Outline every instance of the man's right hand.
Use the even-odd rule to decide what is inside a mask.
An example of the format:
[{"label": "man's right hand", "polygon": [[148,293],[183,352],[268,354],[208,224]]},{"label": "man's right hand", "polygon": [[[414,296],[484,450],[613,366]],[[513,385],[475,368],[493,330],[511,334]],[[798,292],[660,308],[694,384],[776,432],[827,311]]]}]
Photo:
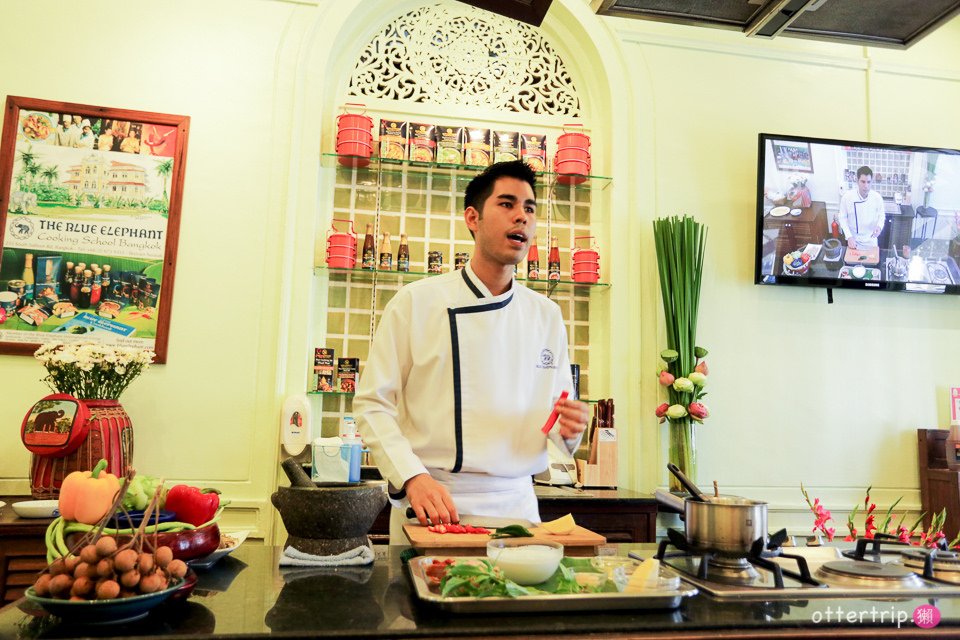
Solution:
[{"label": "man's right hand", "polygon": [[847,242],[850,249],[857,249],[857,243],[855,238],[851,237],[849,237]]},{"label": "man's right hand", "polygon": [[424,526],[428,525],[428,517],[432,524],[446,524],[459,522],[459,515],[453,500],[446,487],[436,481],[427,472],[408,479],[404,485],[406,495],[420,523]]}]

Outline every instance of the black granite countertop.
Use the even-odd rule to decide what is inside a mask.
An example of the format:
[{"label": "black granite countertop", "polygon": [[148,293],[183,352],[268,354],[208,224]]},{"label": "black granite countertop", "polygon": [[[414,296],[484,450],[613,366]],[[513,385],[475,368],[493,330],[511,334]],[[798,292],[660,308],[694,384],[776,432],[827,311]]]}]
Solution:
[{"label": "black granite countertop", "polygon": [[[721,603],[703,594],[689,598],[675,611],[467,615],[446,613],[418,604],[400,559],[401,547],[377,547],[377,562],[369,567],[336,569],[278,568],[279,548],[247,544],[208,570],[200,571],[196,589],[188,600],[164,604],[139,621],[121,625],[79,628],[23,611],[30,607],[23,600],[0,609],[0,638],[131,637],[255,637],[470,638],[503,637],[634,638],[668,635],[672,638],[773,636],[780,638],[838,636],[865,637],[892,636],[960,637],[960,597],[934,601],[942,617],[939,627],[928,630],[919,629],[911,622],[913,610],[929,601],[915,599],[893,600],[821,599],[774,602]],[[646,556],[654,553],[655,545],[619,545],[618,554],[633,550]],[[907,622],[893,622],[898,616]]]}]

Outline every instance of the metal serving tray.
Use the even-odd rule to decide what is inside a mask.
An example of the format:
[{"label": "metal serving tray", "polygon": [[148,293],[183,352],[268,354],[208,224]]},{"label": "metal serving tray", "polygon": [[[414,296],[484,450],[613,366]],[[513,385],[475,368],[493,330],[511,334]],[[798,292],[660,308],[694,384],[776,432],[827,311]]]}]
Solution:
[{"label": "metal serving tray", "polygon": [[[416,595],[421,602],[455,613],[505,613],[528,612],[532,613],[640,609],[662,610],[679,608],[683,598],[696,595],[699,591],[681,580],[679,589],[666,591],[654,590],[629,593],[615,592],[601,593],[534,595],[514,598],[504,597],[444,597],[430,588],[424,569],[436,560],[445,559],[437,556],[425,556],[411,559],[408,564],[409,575]],[[677,575],[664,567],[663,574]],[[467,557],[456,557],[457,561],[472,559]]]}]

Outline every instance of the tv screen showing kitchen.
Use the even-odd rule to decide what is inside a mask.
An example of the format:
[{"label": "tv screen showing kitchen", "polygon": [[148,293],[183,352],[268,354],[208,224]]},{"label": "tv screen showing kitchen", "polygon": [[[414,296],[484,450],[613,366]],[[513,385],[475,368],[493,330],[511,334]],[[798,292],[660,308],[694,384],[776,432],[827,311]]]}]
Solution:
[{"label": "tv screen showing kitchen", "polygon": [[834,140],[763,133],[759,135],[758,163],[756,284],[960,294],[960,150]]}]

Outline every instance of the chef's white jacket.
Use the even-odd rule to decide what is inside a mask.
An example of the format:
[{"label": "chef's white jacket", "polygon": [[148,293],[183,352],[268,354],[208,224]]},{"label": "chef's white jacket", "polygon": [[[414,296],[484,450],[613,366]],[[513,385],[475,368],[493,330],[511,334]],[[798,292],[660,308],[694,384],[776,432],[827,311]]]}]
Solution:
[{"label": "chef's white jacket", "polygon": [[533,512],[506,514],[538,520],[529,477],[547,468],[546,437],[541,430],[562,390],[573,391],[566,332],[559,307],[544,296],[515,282],[502,295],[492,296],[468,264],[464,269],[414,282],[401,288],[383,312],[353,403],[359,431],[389,486],[395,507],[404,496],[401,487],[410,478],[426,471],[449,488],[460,513],[495,515],[489,505],[463,505],[458,493],[482,494],[484,487],[493,491],[519,488],[533,503]]},{"label": "chef's white jacket", "polygon": [[873,236],[874,231],[882,230],[885,222],[885,210],[882,196],[874,190],[869,191],[866,198],[861,198],[858,189],[855,188],[846,192],[841,199],[838,218],[838,222],[843,231],[846,238],[854,237],[859,248],[868,248],[878,246],[878,238]]}]

